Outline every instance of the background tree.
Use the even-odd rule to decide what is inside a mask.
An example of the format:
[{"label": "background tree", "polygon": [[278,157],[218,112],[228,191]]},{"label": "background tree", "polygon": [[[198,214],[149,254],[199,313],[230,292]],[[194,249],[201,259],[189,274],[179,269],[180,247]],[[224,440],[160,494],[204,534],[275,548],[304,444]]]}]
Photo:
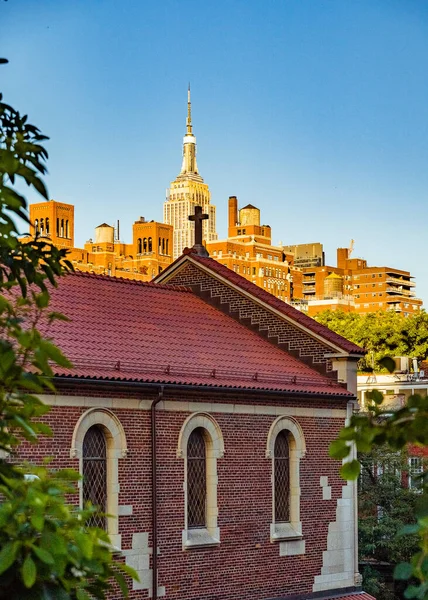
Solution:
[{"label": "background tree", "polygon": [[54,389],[51,379],[53,365],[71,366],[51,340],[42,336],[37,327],[42,317],[49,321],[65,318],[49,310],[49,286],[56,286],[56,279],[71,268],[64,251],[37,239],[25,244],[19,238],[16,219],[29,223],[26,200],[17,190],[22,183],[36,190],[43,198],[49,199],[41,177],[46,171],[47,152],[42,144],[47,138],[20,113],[5,103],[0,96],[0,408],[0,598],[78,600],[103,599],[115,581],[121,587],[123,596],[128,595],[124,574],[136,577],[133,570],[113,560],[108,536],[103,530],[85,526],[95,507],[80,508],[67,505],[64,495],[76,492],[75,482],[80,476],[71,470],[50,472],[46,466],[16,465],[15,451],[22,438],[35,443],[39,434],[50,435],[50,430],[40,418],[49,410],[36,395]]},{"label": "background tree", "polygon": [[360,455],[361,471],[359,485],[358,503],[359,515],[359,556],[363,578],[363,588],[380,600],[394,600],[402,597],[391,588],[392,575],[395,565],[404,562],[408,562],[418,549],[416,535],[404,537],[398,535],[404,526],[414,523],[418,493],[408,487],[408,455],[406,451],[392,452],[386,448],[378,448],[369,453]]},{"label": "background tree", "polygon": [[362,314],[348,313],[341,311],[325,311],[316,315],[316,320],[367,350],[367,356],[360,361],[360,369],[366,371],[383,370],[380,360],[386,356],[392,357],[397,356],[408,356],[423,360],[428,358],[428,314],[423,310],[416,314],[406,317],[391,311]]},{"label": "background tree", "polygon": [[[378,390],[366,393],[367,402],[366,413],[355,413],[346,427],[342,429],[338,437],[330,446],[330,456],[343,461],[341,472],[343,479],[356,479],[360,473],[361,466],[355,455],[355,449],[362,454],[385,448],[392,452],[404,451],[411,445],[426,448],[428,444],[428,398],[417,395],[410,396],[405,407],[395,411],[383,405],[383,396]],[[406,598],[428,599],[428,475],[426,467],[420,477],[420,493],[416,499],[413,522],[402,527],[398,534],[403,537],[399,543],[408,545],[412,543],[407,536],[414,536],[417,541],[417,552],[411,551],[411,557],[402,556],[394,571],[394,577],[399,580],[407,581],[408,585],[404,594]]]}]

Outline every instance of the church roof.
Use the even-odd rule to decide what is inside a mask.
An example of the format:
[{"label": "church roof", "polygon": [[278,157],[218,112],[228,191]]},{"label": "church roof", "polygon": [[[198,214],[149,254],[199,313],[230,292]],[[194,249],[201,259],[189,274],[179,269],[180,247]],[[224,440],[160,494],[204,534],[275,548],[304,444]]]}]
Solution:
[{"label": "church roof", "polygon": [[249,328],[207,303],[188,288],[182,286],[140,282],[83,273],[72,273],[61,278],[57,288],[52,289],[50,310],[61,312],[70,318],[70,322],[54,321],[49,328],[48,334],[74,364],[73,369],[56,368],[56,375],[91,379],[183,384],[214,387],[228,387],[302,393],[306,395],[353,396],[346,389],[258,335]]},{"label": "church roof", "polygon": [[155,281],[162,280],[182,259],[186,255],[191,259],[204,266],[214,273],[245,291],[249,293],[255,298],[260,300],[267,305],[303,327],[317,336],[319,336],[349,354],[358,354],[362,356],[367,352],[364,349],[331,330],[295,308],[279,299],[227,267],[214,259],[200,256],[192,249],[184,249],[183,256],[177,259],[158,276],[155,279]]}]

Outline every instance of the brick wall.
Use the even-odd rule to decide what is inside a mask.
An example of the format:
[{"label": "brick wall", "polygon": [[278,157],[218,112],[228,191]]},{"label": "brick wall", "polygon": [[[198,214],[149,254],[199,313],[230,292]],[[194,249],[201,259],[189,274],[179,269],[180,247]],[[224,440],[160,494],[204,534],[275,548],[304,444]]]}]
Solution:
[{"label": "brick wall", "polygon": [[[343,424],[343,419],[317,416],[297,417],[306,438],[307,453],[300,463],[301,513],[306,550],[305,555],[279,557],[279,544],[270,542],[269,530],[272,513],[271,480],[271,461],[265,457],[267,436],[275,415],[216,412],[216,403],[250,404],[249,399],[242,394],[220,396],[213,394],[174,394],[169,391],[165,399],[173,401],[189,400],[209,403],[209,413],[217,420],[224,438],[225,456],[217,460],[219,521],[221,544],[217,547],[183,551],[181,534],[184,524],[183,459],[177,457],[177,442],[182,425],[189,412],[164,411],[161,404],[157,411],[159,558],[159,586],[165,586],[167,599],[194,600],[264,600],[288,594],[311,593],[315,575],[320,575],[323,551],[327,548],[328,523],[335,520],[337,498],[341,497],[343,483],[338,476],[338,464],[328,458],[328,445]],[[132,515],[119,517],[119,532],[122,536],[122,550],[131,549],[133,532],[148,532],[151,548],[151,486],[150,411],[117,407],[114,412],[124,427],[127,440],[128,456],[119,460],[120,505],[132,505]],[[38,445],[23,444],[20,456],[38,462],[45,456],[54,456],[52,467],[78,467],[78,460],[70,458],[71,439],[77,420],[88,409],[88,396],[118,397],[118,393],[92,390],[78,391],[71,386],[61,391],[63,395],[81,393],[86,396],[85,405],[68,407],[55,406],[45,418],[54,430],[53,438],[42,438]],[[275,399],[262,395],[253,403],[265,406],[316,407],[345,409],[346,400]],[[332,490],[331,500],[324,500],[319,476],[327,476]],[[130,593],[133,600],[149,598],[147,589]],[[138,399],[152,400],[157,396],[143,393]],[[119,600],[120,596],[113,595],[114,600]]]}]

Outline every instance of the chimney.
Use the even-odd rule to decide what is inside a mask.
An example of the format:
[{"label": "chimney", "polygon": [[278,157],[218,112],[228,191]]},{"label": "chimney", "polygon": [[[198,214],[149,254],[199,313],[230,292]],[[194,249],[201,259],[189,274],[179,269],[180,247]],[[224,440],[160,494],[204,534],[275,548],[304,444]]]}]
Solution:
[{"label": "chimney", "polygon": [[236,226],[236,225],[238,221],[238,201],[236,196],[230,196],[229,198],[228,211],[229,218],[228,219],[228,225],[229,229]]},{"label": "chimney", "polygon": [[341,269],[345,269],[347,265],[346,261],[348,260],[349,256],[349,249],[347,248],[338,248],[337,251],[337,267]]}]

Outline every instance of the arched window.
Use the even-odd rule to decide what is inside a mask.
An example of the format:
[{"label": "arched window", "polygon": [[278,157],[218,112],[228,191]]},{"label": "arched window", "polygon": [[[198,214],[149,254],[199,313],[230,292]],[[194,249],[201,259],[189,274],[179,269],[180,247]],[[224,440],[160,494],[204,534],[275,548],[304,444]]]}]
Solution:
[{"label": "arched window", "polygon": [[137,253],[140,254],[142,253],[142,242],[141,238],[138,238],[137,243]]},{"label": "arched window", "polygon": [[[105,514],[107,511],[107,448],[105,435],[101,427],[96,424],[88,429],[84,438],[83,445],[83,503],[90,501],[93,505],[98,507],[99,511]],[[105,529],[106,527],[106,518],[102,515],[93,515],[87,524]]]},{"label": "arched window", "polygon": [[162,254],[165,254],[165,238],[162,238]]},{"label": "arched window", "polygon": [[119,496],[119,460],[127,457],[127,444],[124,430],[119,420],[113,412],[104,408],[91,408],[80,416],[73,433],[70,457],[79,459],[79,470],[84,480],[79,482],[80,505],[83,506],[85,501],[90,500],[108,515],[103,523],[99,522],[96,524],[106,528],[110,537],[112,544],[117,547],[121,547],[121,539],[118,528]]},{"label": "arched window", "polygon": [[290,518],[290,458],[288,438],[288,432],[284,430],[277,435],[275,442],[274,457],[274,492],[275,514],[275,522],[289,522]]},{"label": "arched window", "polygon": [[42,217],[40,220],[40,233],[43,237],[44,231],[44,220]]},{"label": "arched window", "polygon": [[35,231],[36,236],[39,232],[39,223],[38,219],[35,219],[34,225]]},{"label": "arched window", "polygon": [[143,250],[145,254],[147,251],[147,238],[144,238],[143,241]]},{"label": "arched window", "polygon": [[272,460],[272,508],[271,541],[278,541],[289,539],[302,539],[302,528],[300,520],[300,460],[304,457],[306,450],[305,440],[301,426],[293,417],[280,416],[272,424],[268,434],[266,456]]},{"label": "arched window", "polygon": [[159,236],[158,241],[158,252],[161,253],[162,253],[162,250],[161,239]]},{"label": "arched window", "polygon": [[49,235],[50,232],[49,227],[49,219],[47,216],[46,221],[46,235]]},{"label": "arched window", "polygon": [[207,494],[206,473],[206,448],[203,429],[201,427],[194,429],[188,440],[187,457],[187,487],[188,493],[187,510],[188,528],[197,528],[206,527],[206,498]]},{"label": "arched window", "polygon": [[182,533],[183,549],[216,545],[220,544],[220,531],[218,527],[217,484],[217,459],[224,456],[224,446],[222,433],[216,421],[209,415],[205,413],[197,413],[188,417],[184,423],[179,436],[177,455],[184,459],[185,466],[184,473],[185,511],[184,517],[185,527]]},{"label": "arched window", "polygon": [[148,252],[152,252],[152,239],[150,236],[148,239]]},{"label": "arched window", "polygon": [[64,219],[61,219],[60,236],[60,237],[64,237]]},{"label": "arched window", "polygon": [[166,254],[169,255],[169,241],[167,238],[166,243]]},{"label": "arched window", "polygon": [[56,234],[59,238],[60,234],[60,221],[58,217],[56,220]]},{"label": "arched window", "polygon": [[65,225],[65,237],[68,238],[69,236],[69,222],[70,221],[66,220]]}]

